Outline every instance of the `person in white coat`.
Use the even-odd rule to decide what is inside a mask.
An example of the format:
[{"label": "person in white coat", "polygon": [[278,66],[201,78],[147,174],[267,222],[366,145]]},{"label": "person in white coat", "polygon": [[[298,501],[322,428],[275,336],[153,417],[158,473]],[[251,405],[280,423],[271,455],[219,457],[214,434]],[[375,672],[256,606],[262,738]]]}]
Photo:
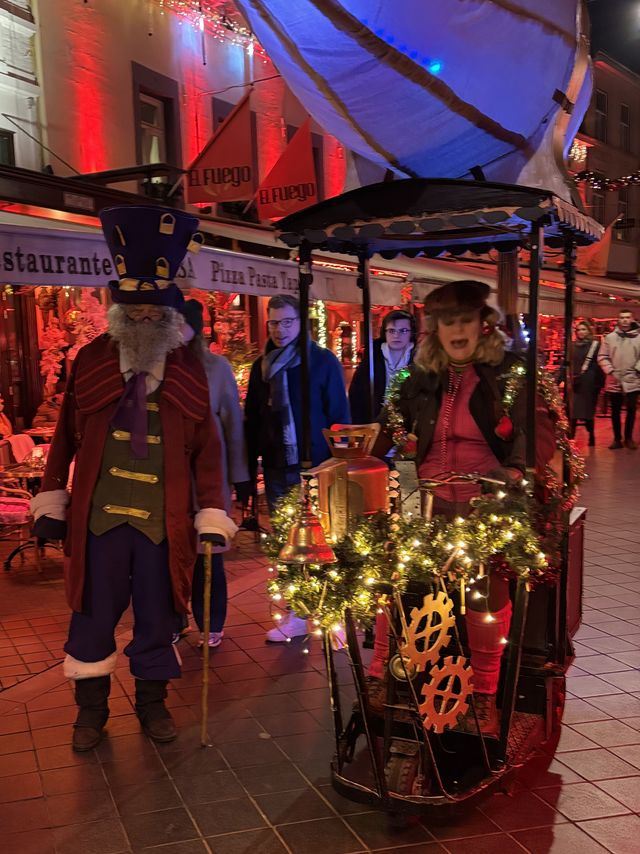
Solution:
[{"label": "person in white coat", "polygon": [[[189,346],[201,360],[208,380],[211,409],[223,446],[224,481],[227,485],[225,500],[226,512],[231,513],[231,489],[234,488],[239,501],[246,505],[251,494],[244,429],[244,415],[241,408],[237,384],[230,363],[222,356],[211,353],[207,348],[202,336],[203,324],[203,306],[199,301],[192,299],[186,301],[180,310],[193,333]],[[208,644],[210,648],[218,647],[223,640],[227,606],[227,589],[223,557],[221,551],[212,555],[212,588],[210,602],[210,629]],[[204,599],[204,555],[199,553],[195,564],[192,591],[192,611],[197,625],[201,633],[200,646],[204,643],[203,629]]]},{"label": "person in white coat", "polygon": [[[626,446],[629,450],[636,450],[638,446],[633,437],[637,401],[640,390],[640,326],[635,321],[630,309],[621,309],[615,329],[603,339],[597,358],[598,363],[606,375],[605,390],[609,395],[611,407],[611,415],[614,437],[609,449],[619,449]],[[622,435],[621,414],[623,402],[626,402],[626,414],[624,436],[624,443]]]}]

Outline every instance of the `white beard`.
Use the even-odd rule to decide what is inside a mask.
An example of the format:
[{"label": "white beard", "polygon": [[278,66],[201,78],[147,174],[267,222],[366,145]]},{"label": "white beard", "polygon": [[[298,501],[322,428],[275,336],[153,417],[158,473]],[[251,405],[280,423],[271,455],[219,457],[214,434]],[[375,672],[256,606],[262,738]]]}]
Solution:
[{"label": "white beard", "polygon": [[161,320],[135,322],[127,316],[125,306],[115,303],[108,311],[108,332],[119,345],[120,350],[130,365],[134,373],[149,371],[153,365],[163,360],[169,352],[178,348],[184,343],[183,332],[184,321],[182,317],[175,309],[167,307]]}]

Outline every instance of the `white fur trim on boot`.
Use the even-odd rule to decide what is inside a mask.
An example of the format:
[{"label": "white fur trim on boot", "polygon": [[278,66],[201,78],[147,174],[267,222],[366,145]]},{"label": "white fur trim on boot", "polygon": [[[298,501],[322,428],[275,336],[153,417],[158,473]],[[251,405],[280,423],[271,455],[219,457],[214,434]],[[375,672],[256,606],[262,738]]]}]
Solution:
[{"label": "white fur trim on boot", "polygon": [[79,680],[109,675],[115,671],[117,660],[117,652],[114,652],[104,660],[93,662],[86,662],[80,661],[67,654],[63,663],[63,672],[66,678],[73,680]]}]

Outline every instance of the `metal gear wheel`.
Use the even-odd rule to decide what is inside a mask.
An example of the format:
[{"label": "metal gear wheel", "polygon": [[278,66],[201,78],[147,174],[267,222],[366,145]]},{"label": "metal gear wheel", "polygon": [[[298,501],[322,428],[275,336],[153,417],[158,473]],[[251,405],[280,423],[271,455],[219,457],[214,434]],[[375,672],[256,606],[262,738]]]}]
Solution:
[{"label": "metal gear wheel", "polygon": [[451,630],[455,623],[453,612],[453,603],[444,592],[438,592],[435,596],[431,594],[424,597],[421,608],[414,607],[411,612],[406,634],[399,645],[399,651],[402,656],[409,659],[415,667],[416,671],[423,671],[428,664],[435,665],[439,659],[441,651],[448,643]]},{"label": "metal gear wheel", "polygon": [[425,701],[418,706],[425,730],[441,734],[447,726],[456,727],[458,716],[465,714],[469,707],[469,697],[472,691],[471,684],[473,673],[467,659],[461,656],[448,656],[443,661],[441,666],[435,666],[431,669],[428,682],[422,686],[422,696]]}]

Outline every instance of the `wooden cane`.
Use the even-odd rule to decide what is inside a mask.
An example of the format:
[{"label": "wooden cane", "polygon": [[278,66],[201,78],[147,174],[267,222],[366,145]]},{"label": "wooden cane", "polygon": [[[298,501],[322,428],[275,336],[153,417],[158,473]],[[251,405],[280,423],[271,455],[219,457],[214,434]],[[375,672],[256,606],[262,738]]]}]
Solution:
[{"label": "wooden cane", "polygon": [[204,639],[203,650],[203,671],[201,705],[201,727],[200,738],[202,747],[211,746],[208,731],[208,696],[209,674],[209,642],[212,572],[212,542],[204,541],[204,579],[203,632]]}]

